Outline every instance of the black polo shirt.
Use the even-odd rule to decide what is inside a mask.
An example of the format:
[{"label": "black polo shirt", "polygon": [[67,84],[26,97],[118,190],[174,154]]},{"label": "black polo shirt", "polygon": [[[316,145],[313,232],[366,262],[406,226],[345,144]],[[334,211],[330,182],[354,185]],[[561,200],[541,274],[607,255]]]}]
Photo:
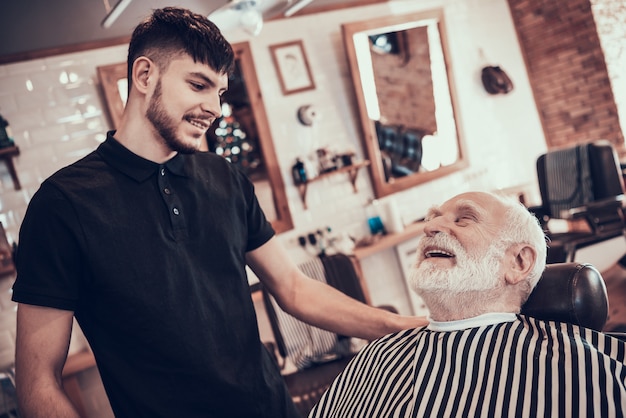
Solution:
[{"label": "black polo shirt", "polygon": [[257,202],[252,183],[237,169],[221,157],[208,153],[176,156],[162,165],[139,157],[117,142],[110,133],[107,140],[88,156],[56,173],[44,182],[31,201],[21,227],[16,261],[18,274],[13,290],[13,301],[73,311],[94,352],[107,393],[117,417],[279,417],[296,415],[279,373],[260,343],[255,313],[245,272],[245,253],[266,243],[275,234]]}]

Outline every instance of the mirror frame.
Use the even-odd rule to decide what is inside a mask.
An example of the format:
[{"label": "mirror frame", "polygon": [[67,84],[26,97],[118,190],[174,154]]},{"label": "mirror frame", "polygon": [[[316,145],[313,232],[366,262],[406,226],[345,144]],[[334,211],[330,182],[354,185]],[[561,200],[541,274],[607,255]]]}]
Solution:
[{"label": "mirror frame", "polygon": [[[284,184],[275,152],[271,133],[249,43],[245,42],[232,44],[236,59],[239,63],[242,74],[246,84],[246,88],[257,130],[260,147],[272,192],[272,196],[277,218],[270,221],[277,234],[293,229],[293,223],[289,207]],[[97,71],[112,126],[116,126],[120,120],[123,112],[124,104],[118,89],[118,80],[127,78],[127,64],[125,62],[97,67]]]},{"label": "mirror frame", "polygon": [[[363,145],[366,156],[371,162],[369,169],[373,185],[375,197],[379,198],[411,188],[428,181],[436,179],[464,169],[468,166],[463,137],[458,120],[458,106],[449,63],[449,53],[442,10],[433,10],[399,15],[387,16],[355,22],[346,23],[342,25],[342,34],[357,103]],[[369,119],[358,63],[355,45],[353,39],[355,34],[362,32],[372,32],[378,29],[389,31],[396,29],[409,29],[414,27],[413,23],[437,18],[444,59],[456,132],[459,158],[453,164],[441,167],[432,171],[420,172],[403,177],[395,178],[390,181],[386,181],[374,120]]]}]

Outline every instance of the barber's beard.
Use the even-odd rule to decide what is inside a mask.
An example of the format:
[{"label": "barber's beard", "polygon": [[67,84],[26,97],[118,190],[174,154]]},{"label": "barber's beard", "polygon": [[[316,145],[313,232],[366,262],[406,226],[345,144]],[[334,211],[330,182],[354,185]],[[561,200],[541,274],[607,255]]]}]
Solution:
[{"label": "barber's beard", "polygon": [[[444,294],[449,293],[479,292],[494,290],[503,284],[502,279],[499,274],[505,250],[502,241],[498,240],[490,245],[485,254],[468,254],[458,241],[443,233],[439,233],[432,237],[424,237],[420,242],[418,249],[418,259],[416,265],[412,270],[409,279],[410,287],[419,294],[423,292]],[[430,244],[447,250],[455,255],[455,266],[442,268],[440,263],[436,261],[433,262],[423,258],[423,249]]]},{"label": "barber's beard", "polygon": [[154,93],[150,101],[146,115],[147,119],[151,122],[157,132],[161,137],[166,145],[173,151],[184,154],[192,154],[199,150],[200,140],[196,143],[190,143],[186,142],[178,136],[176,130],[179,124],[169,115],[163,106],[162,95],[161,81],[159,80],[156,85]]}]

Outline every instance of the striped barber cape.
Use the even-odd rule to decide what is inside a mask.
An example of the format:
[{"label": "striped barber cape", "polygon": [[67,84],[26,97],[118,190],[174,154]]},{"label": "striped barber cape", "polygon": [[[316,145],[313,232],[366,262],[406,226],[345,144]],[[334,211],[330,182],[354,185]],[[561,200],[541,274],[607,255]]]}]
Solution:
[{"label": "striped barber cape", "polygon": [[623,417],[626,413],[626,342],[576,325],[543,321],[517,314],[515,321],[453,331],[432,331],[424,327],[387,335],[366,346],[336,379],[311,412],[309,418],[322,417],[348,418],[367,417]]}]

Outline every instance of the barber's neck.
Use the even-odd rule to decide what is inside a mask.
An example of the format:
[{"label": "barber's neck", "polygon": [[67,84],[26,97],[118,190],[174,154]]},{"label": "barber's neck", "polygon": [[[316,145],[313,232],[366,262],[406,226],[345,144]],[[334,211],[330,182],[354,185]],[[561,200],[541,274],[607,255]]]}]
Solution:
[{"label": "barber's neck", "polygon": [[127,108],[123,115],[118,128],[114,135],[115,139],[132,152],[146,159],[160,164],[165,162],[174,157],[177,153],[167,146],[164,140],[158,133],[152,124],[136,109]]}]

